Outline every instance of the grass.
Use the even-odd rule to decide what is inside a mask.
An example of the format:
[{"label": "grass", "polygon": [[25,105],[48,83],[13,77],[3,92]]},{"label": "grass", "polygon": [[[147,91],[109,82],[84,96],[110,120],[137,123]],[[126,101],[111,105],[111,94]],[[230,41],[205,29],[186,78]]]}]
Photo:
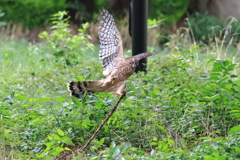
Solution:
[{"label": "grass", "polygon": [[[0,72],[0,94],[0,150],[0,159],[56,159],[70,153],[66,157],[74,159],[197,159],[239,159],[240,142],[239,135],[240,130],[239,123],[240,88],[239,73],[239,58],[233,64],[231,60],[237,50],[233,47],[225,60],[215,60],[216,55],[210,53],[222,53],[211,46],[200,45],[196,46],[189,44],[186,38],[177,35],[181,41],[172,39],[160,53],[148,58],[148,73],[135,74],[129,78],[126,86],[129,90],[127,96],[121,103],[118,109],[84,154],[77,151],[87,140],[99,125],[116,101],[112,93],[99,93],[92,97],[88,97],[83,101],[77,101],[69,96],[67,89],[67,83],[71,80],[91,80],[103,78],[101,63],[98,59],[98,45],[93,50],[82,47],[80,53],[74,53],[65,48],[63,56],[58,48],[53,48],[55,41],[50,39],[51,44],[47,43],[33,45],[23,40],[15,40],[1,36],[0,47],[1,61]],[[79,40],[69,44],[75,47],[79,45]]]}]

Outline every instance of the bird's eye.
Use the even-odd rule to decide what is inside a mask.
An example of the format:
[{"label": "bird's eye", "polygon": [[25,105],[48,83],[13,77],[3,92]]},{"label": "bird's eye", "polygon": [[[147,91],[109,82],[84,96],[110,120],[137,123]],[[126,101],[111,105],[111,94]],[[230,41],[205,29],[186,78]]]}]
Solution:
[{"label": "bird's eye", "polygon": [[134,61],[131,62],[131,66],[134,70],[136,67],[136,65]]}]

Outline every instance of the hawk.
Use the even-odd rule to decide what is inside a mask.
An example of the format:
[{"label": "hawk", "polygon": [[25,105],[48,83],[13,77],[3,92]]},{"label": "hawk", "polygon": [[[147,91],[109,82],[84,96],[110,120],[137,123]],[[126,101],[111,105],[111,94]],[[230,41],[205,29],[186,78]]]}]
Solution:
[{"label": "hawk", "polygon": [[129,58],[124,58],[123,48],[123,44],[121,36],[115,24],[113,17],[107,10],[103,9],[101,13],[102,19],[98,18],[99,22],[101,22],[103,26],[97,26],[100,31],[98,32],[100,41],[100,46],[99,59],[103,59],[102,62],[103,68],[103,73],[106,77],[105,79],[90,81],[70,81],[68,85],[68,89],[71,93],[70,95],[76,97],[80,99],[84,94],[93,94],[97,92],[114,92],[114,96],[121,95],[123,89],[125,85],[126,81],[134,72],[141,59],[148,57],[156,53],[150,52],[142,53]]}]

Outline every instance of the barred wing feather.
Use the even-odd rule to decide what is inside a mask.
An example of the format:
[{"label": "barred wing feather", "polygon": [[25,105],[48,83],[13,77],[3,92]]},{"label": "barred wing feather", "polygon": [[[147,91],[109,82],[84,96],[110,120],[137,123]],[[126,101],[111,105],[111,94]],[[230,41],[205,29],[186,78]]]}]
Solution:
[{"label": "barred wing feather", "polygon": [[99,22],[103,23],[102,24],[102,26],[98,26],[98,27],[100,31],[98,32],[100,41],[100,47],[99,58],[104,60],[102,62],[104,68],[103,70],[103,74],[107,76],[118,63],[118,61],[124,59],[123,51],[122,40],[121,36],[116,26],[113,18],[112,15],[109,14],[107,10],[103,9],[102,13],[101,11],[100,13],[103,19],[98,18]]}]

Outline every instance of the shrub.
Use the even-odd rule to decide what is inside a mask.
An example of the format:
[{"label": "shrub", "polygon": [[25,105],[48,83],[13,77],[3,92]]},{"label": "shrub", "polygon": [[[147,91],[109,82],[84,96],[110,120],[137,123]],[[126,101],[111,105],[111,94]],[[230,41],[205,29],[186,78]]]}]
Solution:
[{"label": "shrub", "polygon": [[219,44],[223,45],[224,44],[230,46],[231,44],[238,43],[238,42],[240,38],[240,28],[239,26],[240,22],[234,18],[227,19],[224,23],[219,18],[211,16],[206,13],[204,14],[196,13],[192,15],[188,15],[188,21],[185,22],[185,26],[186,24],[190,30],[190,36],[194,41],[207,43],[208,44],[215,42],[219,45]]},{"label": "shrub", "polygon": [[64,12],[59,12],[55,14],[54,14],[52,19],[53,21],[53,25],[51,28],[53,31],[49,34],[45,31],[40,34],[39,37],[42,38],[47,41],[47,43],[52,51],[54,56],[59,59],[58,60],[58,61],[62,61],[63,60],[67,65],[71,65],[78,62],[78,56],[81,56],[85,51],[89,49],[93,49],[93,44],[88,41],[88,38],[92,38],[90,36],[85,34],[86,30],[90,25],[89,23],[82,24],[82,29],[77,30],[80,32],[78,35],[73,35],[70,33],[71,31],[68,27],[69,25],[67,20],[71,17],[64,18],[67,14],[67,12],[63,11]]},{"label": "shrub", "polygon": [[218,18],[211,16],[210,16],[206,13],[204,14],[196,13],[192,15],[188,15],[188,21],[184,23],[192,30],[191,34],[192,33],[191,37],[197,41],[205,41],[203,42],[213,41],[213,37],[219,37],[220,35],[220,31],[222,30],[223,26],[223,22]]}]

